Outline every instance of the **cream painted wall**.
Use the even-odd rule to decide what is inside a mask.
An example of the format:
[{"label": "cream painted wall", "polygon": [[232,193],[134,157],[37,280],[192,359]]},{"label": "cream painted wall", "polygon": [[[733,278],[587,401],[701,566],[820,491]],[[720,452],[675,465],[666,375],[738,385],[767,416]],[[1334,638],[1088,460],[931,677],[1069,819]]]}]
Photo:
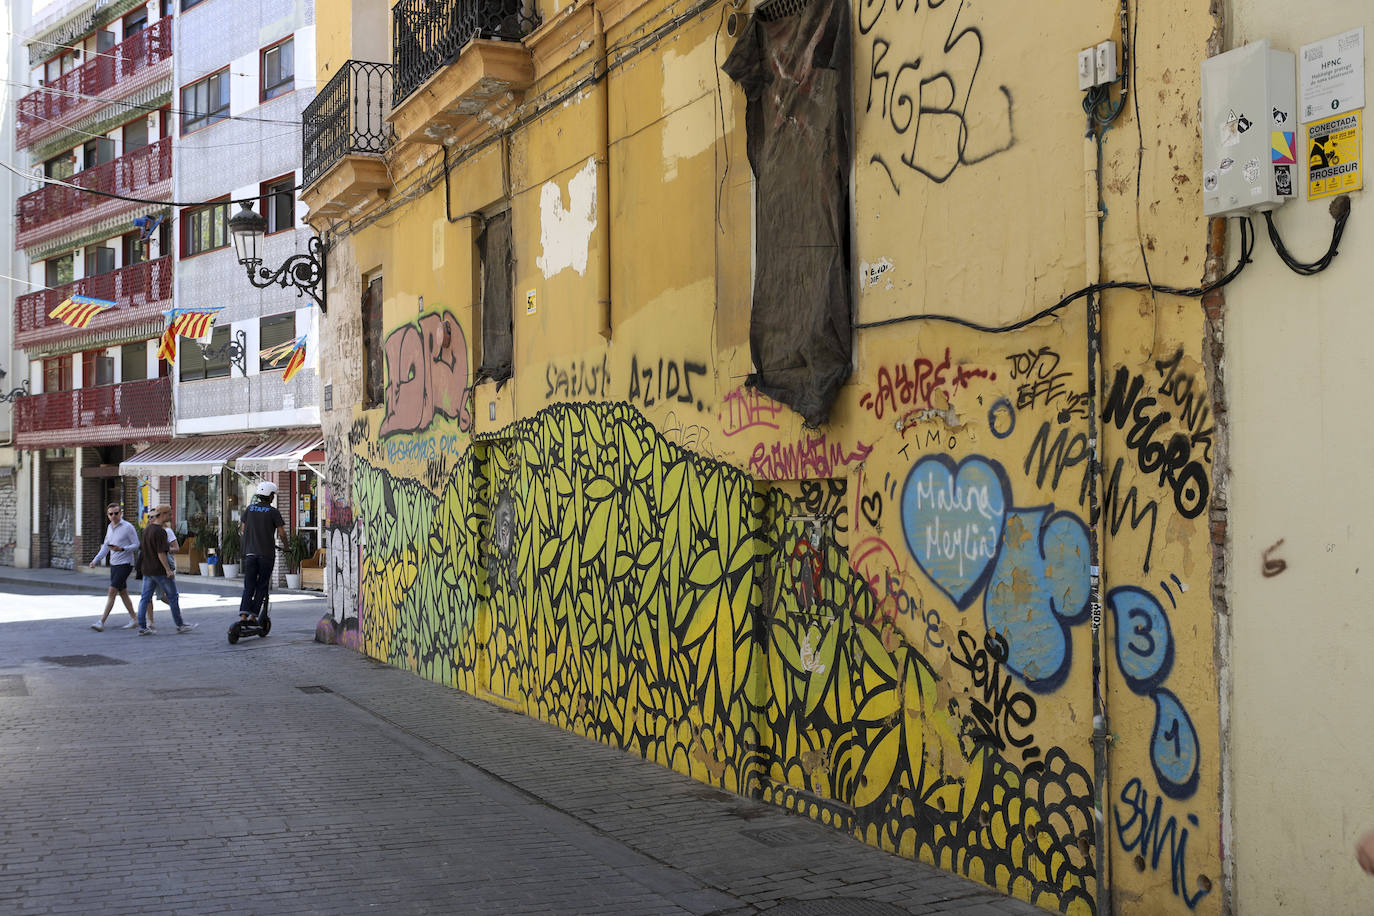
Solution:
[{"label": "cream painted wall", "polygon": [[[1363,831],[1374,828],[1374,796],[1367,770],[1374,738],[1374,710],[1367,701],[1372,676],[1367,650],[1374,645],[1374,615],[1364,583],[1374,572],[1373,490],[1363,478],[1374,451],[1367,411],[1367,343],[1374,331],[1374,316],[1369,307],[1374,265],[1367,255],[1374,240],[1374,203],[1357,191],[1339,257],[1320,277],[1301,278],[1284,267],[1261,232],[1254,263],[1227,292],[1227,362],[1231,407],[1230,576],[1233,637],[1231,643],[1231,771],[1236,912],[1242,916],[1276,913],[1367,914],[1374,888],[1356,864],[1352,845]],[[1367,42],[1374,39],[1369,3],[1352,0],[1310,6],[1298,16],[1290,3],[1259,0],[1231,5],[1227,48],[1267,37],[1277,49],[1298,52],[1301,46],[1364,24]],[[1299,257],[1312,260],[1324,250],[1333,227],[1326,201],[1298,199],[1285,205],[1274,219],[1286,244]],[[1287,563],[1282,572],[1267,578],[1261,573],[1267,550],[1282,542],[1269,556]]]}]

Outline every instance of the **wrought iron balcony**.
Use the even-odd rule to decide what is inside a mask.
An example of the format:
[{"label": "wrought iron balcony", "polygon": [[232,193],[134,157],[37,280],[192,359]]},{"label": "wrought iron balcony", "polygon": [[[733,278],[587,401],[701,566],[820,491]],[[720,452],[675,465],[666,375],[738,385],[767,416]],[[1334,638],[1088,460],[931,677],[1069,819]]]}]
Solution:
[{"label": "wrought iron balcony", "polygon": [[[18,248],[28,248],[59,237],[140,206],[128,201],[88,194],[64,185],[50,184],[19,198],[16,243]],[[65,181],[77,187],[142,198],[170,196],[171,187],[171,138],[167,137],[111,161],[76,174]]]},{"label": "wrought iron balcony", "polygon": [[456,61],[464,46],[474,39],[518,41],[535,29],[541,21],[533,7],[527,10],[523,0],[400,0],[393,9],[393,59],[395,69],[394,104],[398,105],[441,68]]},{"label": "wrought iron balcony", "polygon": [[[127,267],[95,277],[86,278],[49,290],[44,290],[17,297],[15,301],[15,345],[22,348],[38,348],[78,335],[98,335],[144,324],[161,321],[163,311],[171,305],[174,267],[171,255]],[[58,320],[47,317],[51,310],[71,295],[81,295],[117,302],[117,307],[97,315],[87,328],[79,332]]]},{"label": "wrought iron balcony", "polygon": [[21,448],[46,448],[76,445],[102,445],[171,438],[172,428],[171,377],[157,378],[18,398],[14,404],[14,443]]},{"label": "wrought iron balcony", "polygon": [[303,112],[303,185],[309,187],[346,155],[381,155],[394,141],[394,132],[387,120],[392,110],[393,84],[393,69],[390,64],[355,60],[348,60]]},{"label": "wrought iron balcony", "polygon": [[170,61],[165,68],[156,65],[170,60],[172,53],[172,19],[170,15],[133,35],[46,86],[20,99],[17,108],[16,148],[27,147],[84,117],[110,105],[109,103],[172,73]]}]

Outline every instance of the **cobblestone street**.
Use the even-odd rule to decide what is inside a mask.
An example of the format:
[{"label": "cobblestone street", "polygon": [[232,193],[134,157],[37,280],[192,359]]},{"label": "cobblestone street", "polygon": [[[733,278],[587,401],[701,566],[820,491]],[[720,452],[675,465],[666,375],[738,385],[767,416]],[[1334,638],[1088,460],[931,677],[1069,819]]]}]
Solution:
[{"label": "cobblestone street", "polygon": [[102,634],[89,629],[104,602],[98,579],[79,573],[8,571],[0,579],[0,803],[0,910],[9,913],[750,913],[1041,913],[974,883],[872,849],[836,832],[359,656],[312,640],[324,601],[301,593],[275,595],[273,633],[229,646],[223,633],[233,618],[233,583],[185,581],[185,617],[199,629],[181,636],[162,618],[156,638],[138,638],[118,608]]}]

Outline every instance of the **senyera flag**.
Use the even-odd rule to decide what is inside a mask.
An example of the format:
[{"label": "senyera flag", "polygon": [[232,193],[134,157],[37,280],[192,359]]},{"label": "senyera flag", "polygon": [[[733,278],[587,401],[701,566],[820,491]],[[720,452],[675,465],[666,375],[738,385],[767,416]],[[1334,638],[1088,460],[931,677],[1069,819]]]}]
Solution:
[{"label": "senyera flag", "polygon": [[74,328],[83,329],[87,327],[95,316],[117,305],[114,301],[105,300],[79,295],[72,295],[59,304],[49,313],[48,317],[59,320]]},{"label": "senyera flag", "polygon": [[300,335],[295,341],[286,364],[282,381],[287,383],[304,364],[306,356],[306,335]]},{"label": "senyera flag", "polygon": [[206,336],[216,316],[223,307],[208,309],[174,309],[164,313],[167,317],[168,323],[161,339],[157,356],[174,364],[176,357],[176,337],[181,336],[197,338]]}]

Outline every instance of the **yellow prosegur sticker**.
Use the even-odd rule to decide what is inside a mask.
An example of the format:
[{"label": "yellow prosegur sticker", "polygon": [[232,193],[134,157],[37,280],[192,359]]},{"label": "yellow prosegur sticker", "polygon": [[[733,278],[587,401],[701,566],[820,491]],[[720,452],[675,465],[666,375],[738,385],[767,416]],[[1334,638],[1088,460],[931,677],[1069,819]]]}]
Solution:
[{"label": "yellow prosegur sticker", "polygon": [[1362,189],[1362,176],[1360,164],[1361,146],[1360,110],[1356,110],[1309,124],[1307,128],[1307,138],[1309,173],[1308,182],[1308,199],[1314,199]]}]

